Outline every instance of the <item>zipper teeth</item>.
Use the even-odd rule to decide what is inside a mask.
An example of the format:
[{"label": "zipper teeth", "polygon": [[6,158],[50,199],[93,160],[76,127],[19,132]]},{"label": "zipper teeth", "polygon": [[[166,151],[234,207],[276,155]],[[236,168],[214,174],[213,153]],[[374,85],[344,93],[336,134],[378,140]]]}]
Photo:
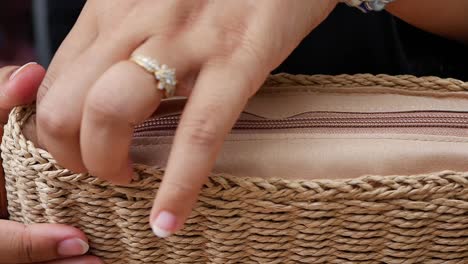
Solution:
[{"label": "zipper teeth", "polygon": [[[461,114],[457,113],[448,115],[439,113],[431,114],[420,114],[402,113],[396,113],[392,114],[388,113],[354,113],[352,114],[347,114],[353,117],[333,116],[325,116],[315,117],[297,118],[293,117],[285,119],[269,119],[247,120],[240,120],[243,121],[276,121],[299,120],[324,119],[350,119],[348,118],[357,119],[367,119],[404,118],[460,118],[464,119],[468,118],[468,114]],[[158,122],[166,120],[170,121],[173,120],[179,120],[181,116],[165,116],[167,117],[156,118],[145,121],[145,123],[150,122]],[[338,113],[329,113],[333,115]],[[360,116],[362,117],[355,117]]]},{"label": "zipper teeth", "polygon": [[[367,126],[388,126],[401,125],[418,126],[429,125],[436,126],[445,125],[449,126],[458,125],[464,125],[468,126],[468,121],[454,120],[416,120],[394,121],[385,121],[385,122],[374,120],[370,120],[336,121],[299,121],[290,120],[290,121],[275,122],[255,121],[250,121],[246,122],[242,121],[235,124],[234,128],[249,127],[256,127],[261,128],[265,127],[272,128],[280,127],[299,126],[335,126],[339,127],[352,125]],[[136,130],[167,128],[171,128],[177,126],[179,122],[157,122],[145,124],[144,126],[138,126]]]},{"label": "zipper teeth", "polygon": [[[277,119],[239,120],[232,129],[279,129],[296,128],[319,127],[335,127],[339,128],[346,127],[442,127],[463,128],[468,127],[468,115],[463,115],[459,113],[445,113],[437,112],[432,114],[424,113],[341,113],[349,116],[316,116],[301,118]],[[146,132],[161,130],[171,130],[176,128],[179,122],[180,116],[171,116],[149,120],[135,128],[135,134]],[[326,113],[332,115],[337,113]]]}]

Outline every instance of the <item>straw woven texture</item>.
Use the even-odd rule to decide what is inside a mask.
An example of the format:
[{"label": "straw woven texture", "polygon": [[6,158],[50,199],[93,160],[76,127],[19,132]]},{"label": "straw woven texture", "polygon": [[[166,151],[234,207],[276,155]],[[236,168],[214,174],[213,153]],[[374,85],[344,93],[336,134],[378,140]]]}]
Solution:
[{"label": "straw woven texture", "polygon": [[[128,187],[116,187],[86,174],[74,174],[56,164],[48,152],[37,148],[22,135],[21,126],[34,110],[27,108],[17,108],[10,116],[2,143],[2,155],[6,175],[9,209],[12,220],[28,223],[48,222],[70,224],[80,228],[88,235],[91,243],[91,253],[104,258],[109,263],[361,263],[468,263],[468,174],[447,171],[424,175],[398,176],[364,176],[360,178],[338,181],[325,180],[289,181],[278,179],[240,178],[228,175],[213,175],[205,186],[195,209],[185,228],[175,236],[165,239],[155,239],[148,224],[148,218],[153,198],[160,183],[162,170],[136,164],[137,176]],[[409,76],[366,75],[316,76],[295,76],[282,74],[270,78],[266,83],[270,86],[303,85],[324,87],[379,86],[403,89],[459,92],[468,90],[468,84],[454,79],[420,78]]]}]

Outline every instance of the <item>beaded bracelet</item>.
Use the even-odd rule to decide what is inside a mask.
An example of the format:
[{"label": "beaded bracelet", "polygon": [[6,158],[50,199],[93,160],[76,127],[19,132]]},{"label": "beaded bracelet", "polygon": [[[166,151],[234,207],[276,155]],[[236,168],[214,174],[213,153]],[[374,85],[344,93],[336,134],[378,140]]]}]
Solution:
[{"label": "beaded bracelet", "polygon": [[365,13],[372,11],[380,11],[384,9],[387,4],[392,2],[395,0],[340,0],[340,2],[345,3],[349,6],[355,7]]}]

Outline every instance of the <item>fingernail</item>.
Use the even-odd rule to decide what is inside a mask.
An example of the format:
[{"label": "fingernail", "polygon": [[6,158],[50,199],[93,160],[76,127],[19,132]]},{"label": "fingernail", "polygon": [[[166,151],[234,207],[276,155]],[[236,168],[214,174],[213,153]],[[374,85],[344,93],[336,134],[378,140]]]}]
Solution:
[{"label": "fingernail", "polygon": [[28,63],[24,65],[18,69],[14,72],[13,73],[9,78],[10,81],[14,79],[18,74],[26,68],[31,65],[37,65],[37,63],[35,62],[31,62],[29,63]]},{"label": "fingernail", "polygon": [[176,217],[172,214],[168,212],[164,211],[161,211],[152,226],[152,229],[154,233],[157,237],[164,238],[169,237],[174,229],[176,225]]},{"label": "fingernail", "polygon": [[89,249],[89,244],[82,240],[77,238],[72,238],[74,239],[68,239],[61,242],[58,246],[58,254],[61,256],[67,257],[72,256],[79,256],[83,255],[87,253]]}]

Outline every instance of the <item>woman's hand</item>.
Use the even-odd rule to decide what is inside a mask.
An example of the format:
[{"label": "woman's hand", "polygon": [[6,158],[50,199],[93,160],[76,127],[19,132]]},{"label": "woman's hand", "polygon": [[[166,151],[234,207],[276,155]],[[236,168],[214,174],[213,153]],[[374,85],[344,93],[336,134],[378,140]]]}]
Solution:
[{"label": "woman's hand", "polygon": [[[102,263],[97,258],[89,256],[82,256],[87,252],[88,248],[86,236],[80,231],[72,227],[62,225],[44,224],[39,224],[27,226],[20,223],[4,220],[0,220],[0,264],[13,263],[38,263],[59,264],[63,263],[72,264],[95,264]],[[35,99],[37,90],[45,74],[44,68],[36,64],[28,64],[23,67],[8,67],[0,68],[0,123],[4,124],[7,122],[8,114],[14,106],[26,104],[31,102]],[[4,179],[3,170],[0,166],[0,219],[5,216],[5,184]],[[1,125],[0,136],[4,133]]]},{"label": "woman's hand", "polygon": [[176,95],[188,96],[189,100],[177,131],[166,170],[166,174],[156,198],[151,217],[152,226],[158,236],[167,236],[180,229],[191,211],[200,190],[212,168],[224,139],[248,100],[258,89],[269,73],[286,58],[307,34],[326,18],[336,4],[336,0],[229,0],[224,1],[188,0],[161,1],[147,0],[88,0],[79,20],[56,55],[39,92],[38,121],[38,139],[62,165],[76,172],[87,171],[94,175],[122,184],[130,180],[132,173],[129,149],[134,126],[148,118],[157,108],[162,98],[154,76],[128,60],[134,54],[151,57],[177,70],[178,85]]},{"label": "woman's hand", "polygon": [[410,24],[426,31],[459,41],[464,44],[468,45],[468,21],[467,17],[468,5],[468,1],[462,0],[441,1],[437,0],[413,0],[411,1],[394,1],[387,6],[386,10],[397,17]]}]

